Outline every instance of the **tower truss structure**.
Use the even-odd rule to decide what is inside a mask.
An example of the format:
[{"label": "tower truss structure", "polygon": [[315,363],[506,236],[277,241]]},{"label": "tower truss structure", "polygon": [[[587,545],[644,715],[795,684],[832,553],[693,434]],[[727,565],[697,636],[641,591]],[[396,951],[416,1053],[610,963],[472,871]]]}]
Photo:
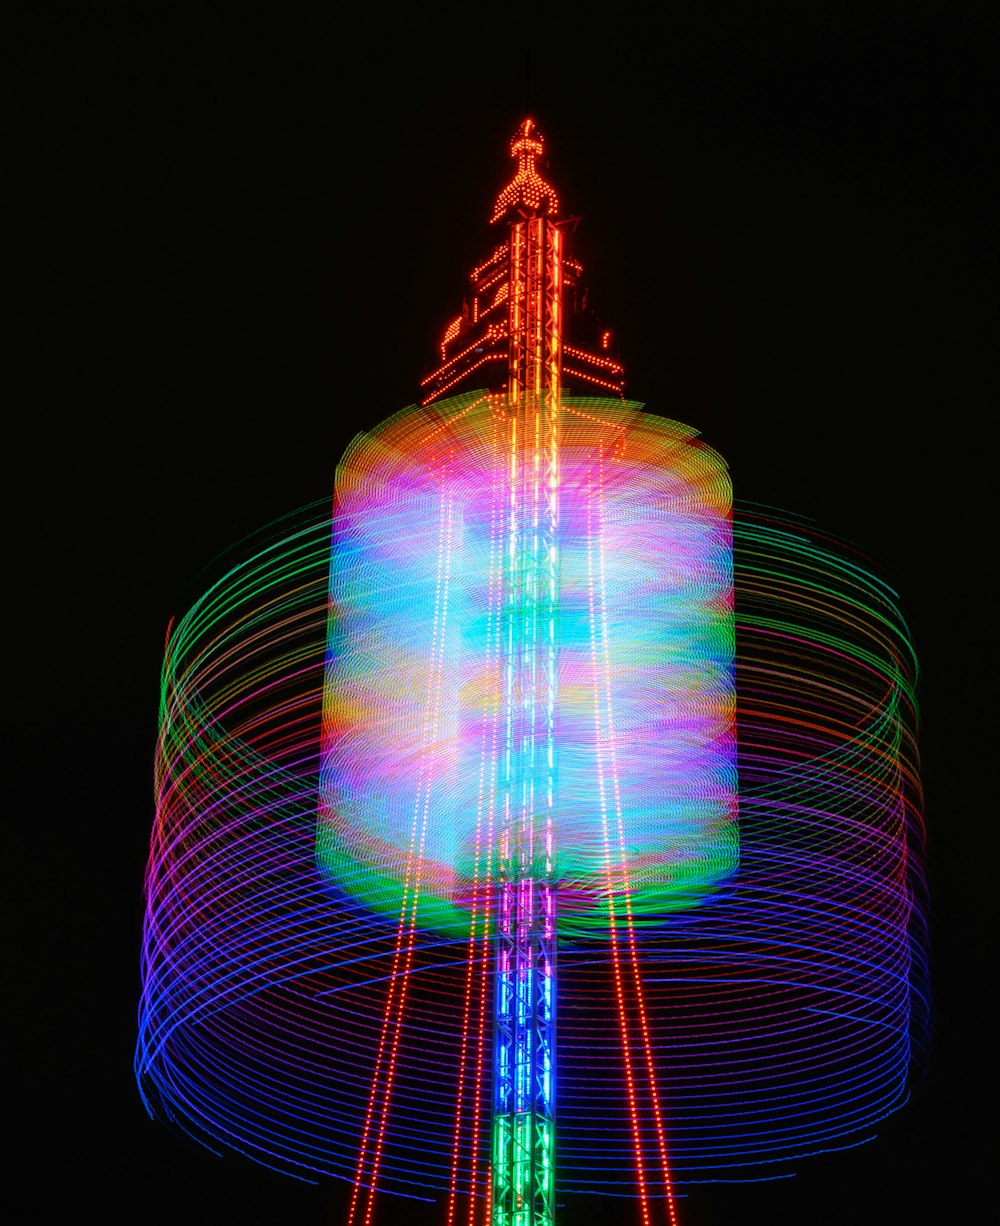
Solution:
[{"label": "tower truss structure", "polygon": [[510,152],[519,159],[518,174],[499,196],[493,219],[508,217],[506,310],[507,390],[511,445],[507,599],[504,632],[505,668],[503,818],[499,841],[494,1010],[494,1066],[492,1148],[492,1220],[499,1226],[551,1226],[554,1220],[555,1034],[556,982],[556,898],[553,814],[557,784],[556,710],[558,694],[559,534],[559,421],[562,344],[562,232],[551,213],[556,197],[533,168],[543,144],[527,118],[516,133]]},{"label": "tower truss structure", "polygon": [[[421,402],[424,406],[467,390],[528,391],[537,376],[553,391],[556,379],[565,394],[622,397],[625,384],[624,368],[615,353],[614,335],[592,309],[582,264],[566,244],[580,218],[560,214],[558,196],[536,167],[545,146],[531,118],[524,120],[513,137],[509,151],[518,162],[515,176],[497,196],[490,222],[506,232],[489,255],[472,270],[461,312],[446,325],[440,344],[440,363],[421,381]],[[545,295],[553,314],[545,317],[541,295]]]}]

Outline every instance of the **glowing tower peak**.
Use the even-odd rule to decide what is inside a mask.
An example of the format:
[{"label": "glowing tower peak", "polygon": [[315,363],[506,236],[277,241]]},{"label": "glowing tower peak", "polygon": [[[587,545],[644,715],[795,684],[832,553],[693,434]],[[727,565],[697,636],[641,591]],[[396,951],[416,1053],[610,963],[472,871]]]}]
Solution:
[{"label": "glowing tower peak", "polygon": [[490,221],[495,224],[511,210],[536,215],[540,213],[557,214],[559,206],[558,197],[554,190],[539,173],[536,167],[536,159],[543,153],[544,143],[542,136],[531,118],[525,118],[511,139],[510,156],[518,159],[518,167],[515,177],[502,191],[497,198]]},{"label": "glowing tower peak", "polygon": [[592,311],[583,279],[583,268],[570,247],[578,218],[560,216],[558,193],[538,171],[536,163],[544,150],[544,141],[533,119],[525,117],[510,140],[510,156],[517,161],[517,172],[496,198],[490,223],[507,229],[502,241],[470,272],[470,287],[459,314],[447,324],[440,342],[440,364],[421,381],[421,403],[425,405],[460,392],[478,390],[504,394],[515,404],[527,394],[611,395],[622,399],[625,385],[624,368],[617,359],[612,334]]}]

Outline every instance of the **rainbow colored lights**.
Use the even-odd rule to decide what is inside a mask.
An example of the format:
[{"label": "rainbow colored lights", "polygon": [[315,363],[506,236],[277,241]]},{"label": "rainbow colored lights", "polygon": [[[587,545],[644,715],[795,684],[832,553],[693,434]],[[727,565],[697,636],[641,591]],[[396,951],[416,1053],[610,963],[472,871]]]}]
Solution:
[{"label": "rainbow colored lights", "polygon": [[[534,854],[536,872],[550,875],[551,847],[557,848],[561,937],[608,927],[607,894],[622,888],[617,864],[609,887],[605,827],[622,822],[629,867],[631,908],[637,919],[690,905],[732,874],[737,862],[730,490],[725,465],[686,428],[617,402],[566,400],[560,414],[560,536],[558,601],[537,631],[558,655],[558,690],[520,751],[556,755],[558,784],[546,759],[535,807],[543,806],[552,829]],[[397,915],[405,882],[400,856],[418,812],[422,926],[467,933],[475,881],[487,881],[487,846],[496,842],[508,756],[511,673],[504,635],[526,580],[548,592],[548,578],[509,574],[512,529],[509,489],[515,422],[502,401],[473,394],[399,415],[354,443],[338,469],[332,572],[331,671],[327,692],[327,743],[319,829],[319,861],[370,911]]]},{"label": "rainbow colored lights", "polygon": [[[735,626],[728,608],[725,470],[689,431],[615,402],[565,405],[560,489],[564,521],[560,696],[558,844],[558,1130],[553,1157],[561,1189],[664,1198],[666,1155],[675,1184],[786,1173],[805,1155],[857,1144],[906,1099],[907,1070],[924,1043],[927,1023],[921,804],[915,744],[915,662],[894,595],[856,552],[786,514],[739,506],[732,526]],[[137,1076],[148,1110],[217,1148],[226,1147],[303,1178],[330,1175],[356,1182],[355,1221],[372,1220],[375,1191],[439,1198],[451,1221],[486,1221],[492,1152],[509,1141],[491,1136],[493,989],[499,846],[494,765],[503,747],[497,637],[504,620],[499,584],[476,621],[471,597],[498,576],[480,550],[503,551],[489,484],[509,421],[483,398],[407,411],[356,443],[341,467],[336,520],[314,507],[264,533],[171,630],[164,664],[155,823],[148,872]],[[669,676],[686,651],[703,653],[706,685],[689,709],[670,710]],[[710,754],[678,738],[677,752],[694,754],[695,787],[654,747],[687,724],[717,734]],[[732,693],[727,654],[735,640],[739,861],[732,804]],[[437,657],[415,628],[438,603]],[[670,530],[683,565],[664,573],[661,533]],[[610,760],[597,761],[613,745],[621,795],[621,842]],[[436,684],[441,722],[420,741]],[[687,593],[683,627],[663,588]],[[610,422],[621,423],[621,448],[604,447]],[[331,531],[334,539],[334,607],[328,603]],[[449,565],[447,621],[440,592]]]},{"label": "rainbow colored lights", "polygon": [[916,749],[915,660],[893,593],[853,549],[769,508],[734,508],[726,463],[690,429],[623,400],[624,371],[587,304],[554,191],[535,168],[544,144],[528,118],[510,143],[518,168],[492,213],[507,235],[471,274],[471,295],[441,339],[441,365],[422,382],[423,400],[355,439],[338,465],[333,513],[312,507],[264,532],[167,636],[156,775],[157,809],[149,863],[136,1075],[148,1110],[199,1137],[307,1179],[326,1174],[352,1184],[347,1226],[372,1226],[380,1193],[440,1199],[446,1226],[555,1226],[556,1187],[637,1199],[642,1222],[676,1221],[675,1185],[787,1173],[803,1155],[857,1144],[906,1099],[907,1074],[927,1029],[921,798]]},{"label": "rainbow colored lights", "polygon": [[[723,461],[682,427],[616,402],[562,400],[550,429],[543,403],[529,432],[506,398],[474,394],[399,415],[354,443],[338,470],[331,586],[332,606],[318,846],[320,867],[366,912],[394,918],[414,908],[395,966],[407,965],[418,928],[468,938],[476,916],[485,934],[497,909],[495,1148],[509,1157],[511,1205],[524,1202],[531,1152],[540,1150],[539,1167],[551,1167],[557,896],[561,944],[577,933],[614,933],[700,900],[737,866],[730,489]],[[380,1066],[376,1096],[388,1097],[390,1072]]]}]

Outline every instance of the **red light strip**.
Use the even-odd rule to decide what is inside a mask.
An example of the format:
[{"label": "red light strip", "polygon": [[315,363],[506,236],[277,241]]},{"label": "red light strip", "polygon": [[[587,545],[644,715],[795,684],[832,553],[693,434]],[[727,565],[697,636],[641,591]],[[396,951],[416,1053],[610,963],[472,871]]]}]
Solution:
[{"label": "red light strip", "polygon": [[432,382],[435,378],[439,377],[462,358],[475,351],[477,345],[484,345],[490,341],[503,338],[504,330],[501,325],[494,324],[490,326],[484,336],[474,341],[463,350],[427,376],[421,382],[421,386],[425,386]]},{"label": "red light strip", "polygon": [[[544,298],[546,239],[544,219],[538,218],[531,223],[535,233],[534,281],[531,306],[534,314],[534,350],[532,364],[532,372],[534,391],[540,397],[544,386],[543,365],[544,360],[543,337],[543,330],[545,322]],[[537,472],[538,440],[538,412],[536,408],[536,444],[535,451]]]},{"label": "red light strip", "polygon": [[622,392],[623,383],[613,383],[599,378],[586,372],[574,368],[568,367],[564,364],[563,369],[564,376],[575,378],[591,383],[611,391],[620,396]]},{"label": "red light strip", "polygon": [[[481,974],[479,1041],[472,1068],[475,1090],[471,1124],[473,1144],[478,1133],[482,1075],[482,1037],[485,1020],[485,986],[488,963],[493,831],[492,821],[495,802],[495,773],[487,770],[487,763],[496,761],[499,721],[502,699],[498,683],[493,692],[492,719],[484,721],[480,750],[480,768],[475,835],[475,862],[461,1040],[458,1061],[458,1084],[456,1098],[451,1182],[446,1222],[450,1226],[455,1220],[463,1104],[469,1036],[469,1023],[472,1004],[474,967],[476,963],[477,926],[481,917],[482,933],[480,944]],[[499,582],[497,551],[499,512],[494,498],[491,513],[491,549],[487,641],[487,670],[499,680],[498,670],[488,667],[497,654],[501,587]],[[480,909],[480,872],[484,807],[486,815],[488,849],[484,876],[486,898],[484,907]],[[474,1216],[475,1197],[473,1192],[470,1222]],[[487,745],[488,731],[492,727],[492,743]]]},{"label": "red light strip", "polygon": [[[650,1096],[652,1105],[670,1224],[677,1226],[677,1216],[651,1042],[635,936],[627,853],[624,833],[623,810],[617,759],[617,745],[611,685],[611,668],[606,606],[603,595],[608,591],[604,546],[605,536],[602,523],[598,556],[602,599],[601,609],[607,745],[611,763],[611,774],[617,829],[619,869],[621,876],[620,894],[624,901],[628,945],[635,1000],[638,1010]],[[603,489],[603,450],[599,462]],[[609,868],[609,904],[613,894]]]},{"label": "red light strip", "polygon": [[[491,509],[487,647],[487,671],[495,680],[488,719],[484,723],[481,742],[476,834],[476,876],[474,880],[474,906],[471,920],[461,1055],[459,1059],[459,1079],[456,1106],[456,1122],[452,1161],[452,1176],[447,1217],[448,1226],[455,1220],[460,1145],[461,1111],[466,1076],[468,1021],[472,1001],[474,964],[478,964],[478,1025],[471,1060],[471,1071],[474,1089],[470,1125],[473,1142],[473,1167],[470,1177],[468,1226],[474,1226],[477,1206],[475,1190],[476,1139],[479,1135],[485,1070],[485,1030],[488,1013],[491,960],[490,923],[493,905],[492,870],[496,800],[496,774],[486,766],[497,760],[503,699],[500,666],[500,614],[503,590],[501,581],[504,501],[494,498]],[[483,906],[477,911],[482,828],[486,826],[486,858],[482,889],[485,894]],[[497,457],[502,418],[493,417],[493,457]],[[477,938],[477,915],[481,930]]]},{"label": "red light strip", "polygon": [[552,226],[552,293],[550,355],[550,389],[555,397],[558,397],[560,386],[560,369],[563,349],[562,338],[561,290],[562,286],[562,232],[557,228]]},{"label": "red light strip", "polygon": [[396,990],[408,899],[415,860],[414,850],[416,839],[418,810],[415,806],[411,831],[396,940],[380,1036],[372,1078],[369,1100],[359,1148],[359,1154],[347,1219],[347,1226],[353,1224],[367,1153],[368,1140],[376,1102],[384,1052]]},{"label": "red light strip", "polygon": [[473,279],[473,283],[478,292],[483,293],[501,280],[505,285],[506,268],[506,260],[491,276],[484,280],[480,281]]},{"label": "red light strip", "polygon": [[[576,358],[582,359],[618,373],[624,373],[624,368],[618,363],[606,358],[603,358],[569,346],[565,346],[564,352]],[[606,333],[603,335],[607,336],[610,334]]]},{"label": "red light strip", "polygon": [[[597,784],[604,846],[611,956],[627,1095],[632,1132],[641,1215],[644,1226],[650,1226],[650,1218],[635,1085],[630,1046],[627,1009],[622,978],[615,900],[616,894],[608,822],[604,750],[610,739],[602,725],[601,708],[607,706],[608,680],[605,676],[604,695],[598,679],[598,656],[603,653],[607,672],[606,614],[603,605],[599,616],[594,598],[597,585],[594,564],[593,488],[589,479],[586,487],[587,503],[587,556],[590,620],[591,656],[593,671]],[[603,444],[598,445],[598,520],[602,519],[603,501]],[[600,615],[600,634],[604,642],[604,652],[598,652],[598,620]],[[599,521],[596,529],[600,533],[601,526]],[[603,570],[603,558],[599,564]]]},{"label": "red light strip", "polygon": [[[503,288],[502,293],[498,300],[493,302],[480,313],[480,320],[484,320],[491,314],[502,307],[507,298],[509,287],[505,284]],[[502,321],[498,326],[502,327],[504,336],[506,336],[508,323],[506,313],[503,314]]]},{"label": "red light strip", "polygon": [[449,342],[458,335],[461,328],[462,321],[462,317],[458,316],[447,326],[440,345],[442,361],[446,361],[446,348]]},{"label": "red light strip", "polygon": [[[677,1226],[678,1221],[661,1107],[647,1017],[635,938],[634,922],[629,892],[630,888],[619,801],[617,802],[619,809],[618,819],[620,862],[623,880],[629,950],[633,974],[633,981],[638,1009],[648,1081],[655,1122],[660,1159],[671,1226]],[[619,783],[616,776],[615,787],[617,793]]]},{"label": "red light strip", "polygon": [[488,362],[506,360],[506,355],[500,351],[485,355],[478,361],[464,370],[447,383],[438,388],[420,403],[427,406],[456,384],[460,382],[472,371]]},{"label": "red light strip", "polygon": [[[472,1002],[477,933],[480,911],[480,868],[483,771],[481,769],[480,784],[480,803],[476,826],[475,843],[476,848],[470,928],[466,958],[466,970],[461,1035],[457,1066],[457,1085],[455,1105],[455,1121],[453,1137],[451,1179],[446,1220],[447,1226],[451,1226],[455,1219],[463,1106],[469,1041],[469,1025]],[[485,751],[480,760],[485,765]],[[483,740],[486,734],[484,727]]]},{"label": "red light strip", "polygon": [[470,278],[474,281],[480,276],[482,272],[501,260],[508,254],[508,243],[504,242],[494,250],[492,254],[484,261],[473,269]]},{"label": "red light strip", "polygon": [[[495,780],[491,778],[489,800],[486,869],[486,891],[482,919],[479,952],[480,975],[478,987],[479,997],[479,1019],[473,1068],[475,1090],[470,1124],[474,1147],[473,1151],[468,1226],[475,1226],[476,1208],[475,1171],[478,1149],[474,1141],[479,1135],[483,1111],[484,1083],[488,1084],[492,1066],[486,1035],[487,1020],[490,1015],[491,954],[492,948],[491,919],[495,903],[492,881],[495,834],[494,822],[496,801]],[[487,1221],[489,1217],[490,1194],[490,1176],[487,1172],[486,1184]],[[496,721],[492,751],[497,752]]]},{"label": "red light strip", "polygon": [[510,265],[509,324],[509,367],[508,392],[512,404],[516,404],[520,398],[523,358],[521,353],[522,341],[521,332],[522,324],[524,289],[522,282],[522,269],[523,223],[512,228],[510,241],[511,253]]},{"label": "red light strip", "polygon": [[[431,791],[429,775],[425,772],[418,782],[417,799],[414,808],[414,828],[420,813],[420,835],[406,952],[400,977],[401,985],[395,1011],[395,1022],[385,1084],[382,1095],[382,1109],[369,1180],[364,1226],[370,1226],[375,1198],[401,1035],[410,970],[416,941],[417,915]],[[444,629],[447,620],[453,522],[453,507],[449,498],[443,497],[439,530],[437,598],[435,612],[424,729],[424,746],[434,745],[438,734],[444,673]],[[363,1172],[371,1117],[376,1096],[381,1052],[393,1005],[391,986],[397,980],[394,972],[383,1020],[383,1040],[380,1044],[380,1055],[373,1078],[372,1093],[347,1225],[353,1226],[357,1203],[357,1192]],[[408,873],[412,871],[412,827]],[[401,923],[406,912],[405,892],[401,909]]]}]

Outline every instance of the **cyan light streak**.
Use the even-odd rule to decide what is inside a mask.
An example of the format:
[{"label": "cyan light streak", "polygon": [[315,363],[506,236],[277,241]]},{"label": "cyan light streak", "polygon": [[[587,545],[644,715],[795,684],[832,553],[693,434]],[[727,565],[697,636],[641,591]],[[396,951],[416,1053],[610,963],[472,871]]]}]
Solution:
[{"label": "cyan light streak", "polygon": [[[233,1149],[300,1177],[355,1177],[382,1029],[386,1062],[399,1035],[388,1111],[373,1111],[368,1133],[382,1143],[378,1185],[399,1195],[487,1197],[492,931],[497,874],[499,785],[487,766],[502,759],[502,639],[502,526],[443,506],[381,435],[400,484],[363,480],[349,462],[343,470],[354,502],[303,511],[253,541],[169,634],[164,666],[136,1070],[147,1109],[218,1149]],[[773,508],[739,507],[733,527],[740,837],[738,865],[722,797],[735,774],[710,787],[722,750],[694,774],[707,799],[683,799],[670,755],[652,752],[669,724],[681,742],[723,724],[683,653],[702,646],[711,662],[726,660],[718,636],[663,618],[660,605],[719,607],[719,588],[707,583],[682,600],[682,573],[651,560],[680,495],[650,499],[624,481],[605,502],[604,613],[595,617],[599,670],[592,663],[587,549],[564,547],[561,559],[556,841],[559,857],[558,1183],[568,1191],[634,1195],[636,1159],[610,948],[611,916],[620,921],[630,900],[649,1031],[676,1182],[784,1176],[808,1155],[857,1145],[906,1100],[908,1071],[921,1062],[927,1029],[925,903],[913,653],[895,595],[855,551]],[[610,677],[629,892],[606,870],[594,757],[579,744],[609,719],[593,707]],[[671,557],[724,557],[723,543],[697,521],[672,531]],[[655,1197],[659,1146],[647,1098],[638,1101],[639,1151]],[[563,523],[586,539],[585,482],[568,483],[563,467]],[[463,407],[478,438],[493,428],[464,401],[434,418],[448,451]],[[450,594],[433,630],[439,547],[451,541]],[[681,464],[693,434],[639,415],[633,429],[670,437]],[[329,597],[331,532],[338,545],[333,567],[358,581]],[[352,678],[331,704],[330,670],[347,657]],[[605,788],[609,843],[618,840],[613,789]],[[668,700],[675,686],[700,696],[693,712]],[[498,540],[484,577],[468,571],[465,552],[486,558]],[[384,754],[363,749],[397,727]],[[428,693],[441,694],[439,715],[424,715]],[[628,974],[634,955],[620,942],[621,968]],[[686,820],[698,824],[697,843],[685,843]],[[409,558],[413,576],[402,584],[398,560]],[[361,512],[368,497],[380,508],[369,522]],[[626,1032],[641,1051],[637,1019]]]}]

